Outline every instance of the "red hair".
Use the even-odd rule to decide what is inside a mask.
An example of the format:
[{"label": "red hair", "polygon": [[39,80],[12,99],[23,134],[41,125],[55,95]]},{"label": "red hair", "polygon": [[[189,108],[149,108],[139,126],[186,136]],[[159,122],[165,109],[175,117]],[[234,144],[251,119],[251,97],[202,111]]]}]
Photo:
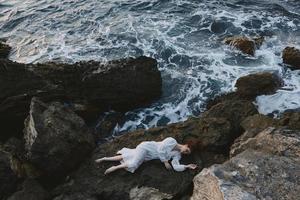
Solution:
[{"label": "red hair", "polygon": [[187,142],[185,144],[190,148],[191,152],[195,151],[200,150],[203,148],[203,145],[201,141],[196,139],[192,140],[185,141]]}]

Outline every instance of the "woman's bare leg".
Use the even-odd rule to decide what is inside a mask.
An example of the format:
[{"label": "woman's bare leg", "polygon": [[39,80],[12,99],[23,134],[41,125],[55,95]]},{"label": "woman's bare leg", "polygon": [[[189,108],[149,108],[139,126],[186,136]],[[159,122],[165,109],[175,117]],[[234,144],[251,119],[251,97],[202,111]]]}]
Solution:
[{"label": "woman's bare leg", "polygon": [[119,169],[123,169],[128,167],[127,166],[124,162],[124,164],[116,165],[118,166],[113,166],[107,169],[104,173],[106,175],[115,171]]},{"label": "woman's bare leg", "polygon": [[95,160],[96,163],[100,163],[104,161],[121,161],[123,159],[121,155],[117,155],[119,156],[107,157],[105,157]]}]

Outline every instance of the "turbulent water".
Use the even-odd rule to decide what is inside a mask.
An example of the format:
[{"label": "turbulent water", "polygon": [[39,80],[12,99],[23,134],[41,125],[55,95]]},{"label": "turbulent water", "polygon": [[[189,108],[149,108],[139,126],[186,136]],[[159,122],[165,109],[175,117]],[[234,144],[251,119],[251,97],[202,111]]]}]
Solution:
[{"label": "turbulent water", "polygon": [[[109,60],[133,56],[145,55],[157,58],[163,78],[163,94],[161,99],[146,108],[131,111],[126,114],[126,122],[116,127],[116,132],[156,126],[184,120],[193,115],[199,115],[205,107],[207,100],[223,92],[234,90],[234,84],[238,77],[251,73],[261,71],[276,71],[285,79],[285,87],[273,95],[257,97],[256,103],[260,112],[266,114],[272,113],[277,114],[285,110],[300,108],[300,72],[287,69],[282,65],[281,52],[285,46],[290,45],[300,48],[300,0],[294,0],[123,0],[0,0],[0,37],[6,40],[13,48],[10,59],[27,63],[43,62],[53,60],[72,62],[83,60],[97,60],[105,62]],[[248,57],[223,45],[221,40],[228,35],[266,36],[266,41],[254,57]]]}]

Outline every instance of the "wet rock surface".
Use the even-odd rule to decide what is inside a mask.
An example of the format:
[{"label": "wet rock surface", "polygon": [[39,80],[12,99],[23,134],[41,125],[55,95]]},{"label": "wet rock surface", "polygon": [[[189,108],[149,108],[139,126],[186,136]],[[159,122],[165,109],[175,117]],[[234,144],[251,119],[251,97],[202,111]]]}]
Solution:
[{"label": "wet rock surface", "polygon": [[237,92],[240,96],[244,96],[250,98],[248,99],[253,99],[257,96],[262,95],[274,94],[275,93],[277,89],[283,85],[283,82],[281,78],[276,74],[264,72],[263,73],[249,74],[251,75],[244,76],[238,79],[235,85],[237,89],[236,93]]},{"label": "wet rock surface", "polygon": [[256,48],[259,48],[262,44],[264,40],[264,38],[263,37],[247,38],[249,37],[239,36],[232,36],[234,37],[229,37],[225,38],[223,42],[226,44],[231,46],[234,47],[242,52],[242,53],[247,54],[251,56],[254,56]]},{"label": "wet rock surface", "polygon": [[299,189],[299,178],[300,162],[299,158],[300,148],[300,136],[299,131],[292,131],[284,129],[272,130],[274,129],[266,129],[260,133],[254,138],[243,141],[239,146],[231,150],[234,152],[230,160],[221,165],[213,165],[212,167],[205,169],[194,178],[194,192],[191,199],[216,199],[214,200],[225,199],[298,199]]},{"label": "wet rock surface", "polygon": [[296,70],[300,69],[300,50],[294,47],[286,47],[283,51],[282,53],[283,63],[288,64],[288,67],[292,69],[292,70]]},{"label": "wet rock surface", "polygon": [[274,94],[282,85],[283,87],[283,81],[277,74],[273,73],[265,72],[260,73],[250,74],[239,78],[234,86],[238,89],[236,91],[219,95],[212,99],[207,102],[207,109],[209,109],[213,106],[221,102],[230,101],[237,101],[241,100],[246,101],[254,101],[257,96],[262,95],[267,95]]},{"label": "wet rock surface", "polygon": [[71,109],[66,107],[59,103],[53,102],[55,103],[46,104],[33,97],[30,108],[30,113],[25,122],[25,129],[24,133],[26,156],[27,160],[40,170],[42,171],[42,175],[46,176],[50,179],[58,179],[62,177],[67,173],[77,167],[89,154],[93,149],[95,145],[94,139],[89,129],[86,125],[83,119],[76,115]]}]

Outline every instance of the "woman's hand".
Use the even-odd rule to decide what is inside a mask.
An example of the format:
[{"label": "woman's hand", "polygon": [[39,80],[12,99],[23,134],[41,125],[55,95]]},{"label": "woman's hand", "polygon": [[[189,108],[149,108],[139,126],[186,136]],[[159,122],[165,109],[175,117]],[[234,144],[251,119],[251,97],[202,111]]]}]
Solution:
[{"label": "woman's hand", "polygon": [[166,168],[166,169],[171,170],[172,168],[168,161],[165,161],[164,164]]},{"label": "woman's hand", "polygon": [[188,164],[190,165],[186,165],[187,170],[188,169],[192,169],[193,170],[197,168],[197,165],[195,164]]}]

